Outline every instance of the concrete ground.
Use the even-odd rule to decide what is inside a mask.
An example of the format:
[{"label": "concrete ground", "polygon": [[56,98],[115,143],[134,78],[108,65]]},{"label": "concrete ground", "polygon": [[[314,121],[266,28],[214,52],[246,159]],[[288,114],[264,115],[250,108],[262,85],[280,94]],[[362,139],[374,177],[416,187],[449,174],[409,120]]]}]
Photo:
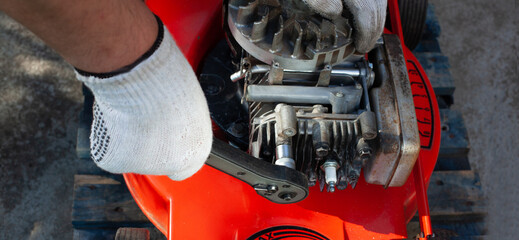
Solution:
[{"label": "concrete ground", "polygon": [[462,111],[468,132],[471,146],[469,157],[472,166],[480,172],[482,184],[489,201],[487,223],[489,239],[514,239],[519,232],[519,171],[519,142],[517,134],[519,133],[519,86],[518,63],[518,21],[519,13],[517,7],[519,1],[503,0],[496,1],[474,0],[455,1],[445,0],[429,0],[433,4],[441,26],[440,45],[444,54],[449,57],[452,75],[454,79],[456,88],[453,108]]},{"label": "concrete ground", "polygon": [[[72,198],[73,176],[80,164],[75,155],[75,141],[78,115],[82,100],[79,82],[75,81],[70,66],[64,63],[58,55],[49,49],[33,35],[0,12],[0,200],[0,239],[72,239],[70,216]],[[516,135],[519,131],[519,87],[517,53],[517,19],[519,15],[516,8],[517,0],[486,1],[482,0],[429,0],[436,6],[436,12],[442,28],[440,43],[444,53],[450,58],[451,70],[457,88],[454,108],[463,112],[471,143],[470,162],[481,174],[484,188],[489,200],[489,213],[487,219],[488,239],[510,239],[519,232],[519,194],[518,139]]]}]

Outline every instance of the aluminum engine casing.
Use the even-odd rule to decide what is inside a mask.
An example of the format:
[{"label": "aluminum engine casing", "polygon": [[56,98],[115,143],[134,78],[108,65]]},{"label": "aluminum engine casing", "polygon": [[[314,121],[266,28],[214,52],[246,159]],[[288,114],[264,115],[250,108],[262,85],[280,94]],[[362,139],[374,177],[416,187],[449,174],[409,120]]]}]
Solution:
[{"label": "aluminum engine casing", "polygon": [[[355,55],[349,25],[343,20],[334,22],[342,40],[334,42],[329,33],[319,35],[309,22],[322,21],[321,25],[329,26],[327,20],[314,16],[304,20],[304,13],[292,17],[292,30],[283,29],[283,11],[276,13],[277,18],[267,14],[248,22],[242,19],[254,19],[254,14],[265,13],[257,7],[263,3],[270,4],[267,13],[275,12],[270,7],[280,7],[279,1],[230,1],[227,23],[230,29],[229,42],[238,42],[230,48],[226,43],[220,43],[205,61],[200,81],[208,98],[213,119],[226,133],[234,145],[249,150],[249,154],[262,160],[296,169],[306,174],[311,185],[319,183],[322,189],[328,184],[328,191],[347,188],[348,184],[354,187],[363,169],[365,180],[369,183],[382,185],[386,187],[402,185],[409,175],[418,156],[420,145],[412,95],[401,47],[397,37],[385,34],[382,44],[370,53],[369,61],[361,55]],[[274,39],[277,33],[294,34],[294,24],[300,21],[310,30],[296,31],[296,38],[284,38],[282,43]],[[239,11],[248,11],[247,16],[238,21]],[[305,39],[299,42],[301,50],[297,50],[297,39]],[[253,30],[258,24],[265,30]],[[294,55],[295,50],[303,54]],[[277,52],[272,50],[280,45]]]}]

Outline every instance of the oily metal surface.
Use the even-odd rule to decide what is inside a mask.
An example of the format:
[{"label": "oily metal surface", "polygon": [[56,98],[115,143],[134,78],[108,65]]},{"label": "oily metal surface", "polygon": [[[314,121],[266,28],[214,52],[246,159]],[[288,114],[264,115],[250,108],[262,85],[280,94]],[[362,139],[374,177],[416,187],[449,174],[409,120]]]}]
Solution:
[{"label": "oily metal surface", "polygon": [[398,39],[396,35],[384,35],[384,46],[377,48],[374,52],[375,71],[380,82],[380,86],[373,87],[370,92],[372,105],[376,114],[379,133],[379,148],[375,153],[375,157],[368,161],[365,168],[365,178],[367,182],[387,186],[400,186],[405,183],[412,170],[419,153],[420,147],[420,142],[414,104],[402,50]]},{"label": "oily metal surface", "polygon": [[400,118],[401,134],[400,159],[394,173],[389,186],[400,186],[405,183],[413,168],[420,150],[420,141],[413,97],[409,80],[407,73],[407,69],[400,42],[397,35],[384,35],[384,39],[386,48],[386,53],[388,57],[390,69],[389,69],[392,76],[394,87],[398,112]]}]

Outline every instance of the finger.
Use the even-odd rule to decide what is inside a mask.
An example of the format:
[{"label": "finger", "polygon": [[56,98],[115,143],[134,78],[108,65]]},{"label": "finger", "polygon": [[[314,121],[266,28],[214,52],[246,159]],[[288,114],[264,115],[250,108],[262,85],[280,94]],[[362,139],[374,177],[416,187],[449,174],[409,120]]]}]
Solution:
[{"label": "finger", "polygon": [[386,17],[386,10],[387,2],[384,0],[345,0],[344,3],[346,7],[351,13],[353,16],[353,26],[355,31],[354,36],[354,41],[357,51],[361,53],[365,53],[371,50],[374,46],[377,40],[381,35],[383,31]]},{"label": "finger", "polygon": [[342,14],[343,7],[342,2],[341,0],[303,0],[304,3],[311,9],[315,12],[322,16],[330,19],[334,19]]}]

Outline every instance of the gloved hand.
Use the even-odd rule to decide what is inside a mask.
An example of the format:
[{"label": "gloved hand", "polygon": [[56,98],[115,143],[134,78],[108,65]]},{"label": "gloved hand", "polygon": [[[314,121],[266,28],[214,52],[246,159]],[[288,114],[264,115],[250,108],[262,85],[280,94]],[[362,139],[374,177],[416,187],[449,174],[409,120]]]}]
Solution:
[{"label": "gloved hand", "polygon": [[191,176],[201,168],[208,157],[212,144],[212,125],[206,100],[195,74],[173,39],[168,30],[160,24],[158,38],[150,51],[143,56],[147,58],[128,71],[114,75],[108,74],[90,74],[76,69],[77,78],[90,88],[95,97],[94,116],[90,138],[92,158],[100,168],[113,173],[133,173],[169,176],[172,180],[182,180]]},{"label": "gloved hand", "polygon": [[[371,50],[374,46],[377,40],[381,35],[383,31],[386,17],[387,0],[343,0],[345,7],[350,11],[353,16],[354,39],[354,43],[358,52],[365,53]],[[340,15],[343,8],[341,0],[303,0],[312,10],[324,17],[332,19]]]}]

